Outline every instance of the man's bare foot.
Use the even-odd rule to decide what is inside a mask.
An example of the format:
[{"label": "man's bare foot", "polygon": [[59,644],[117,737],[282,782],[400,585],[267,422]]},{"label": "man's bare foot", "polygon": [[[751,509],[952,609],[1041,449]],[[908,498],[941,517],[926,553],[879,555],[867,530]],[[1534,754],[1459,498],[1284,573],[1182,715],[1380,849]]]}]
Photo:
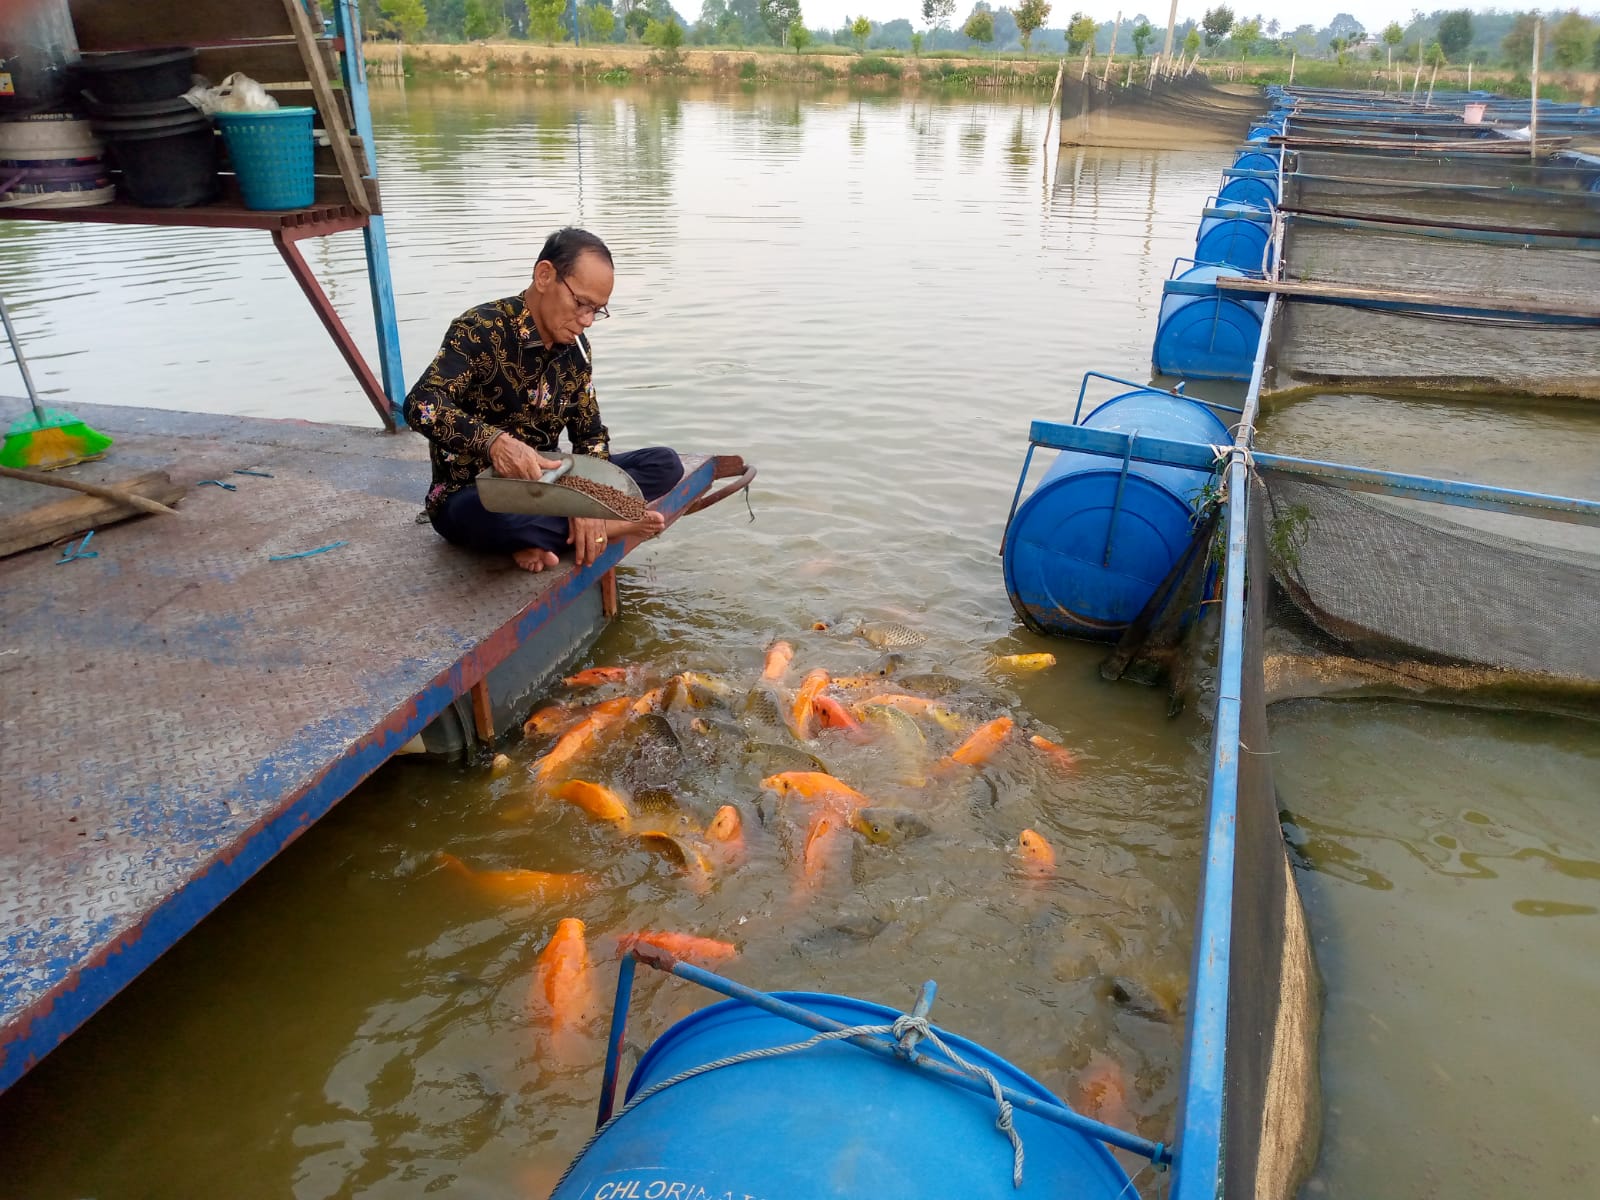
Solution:
[{"label": "man's bare foot", "polygon": [[630,537],[645,539],[653,538],[663,532],[665,527],[665,519],[662,513],[653,509],[647,510],[643,519],[634,523],[621,520],[606,520],[605,525],[605,532],[607,539],[612,541]]},{"label": "man's bare foot", "polygon": [[558,558],[553,552],[535,547],[518,550],[513,553],[513,558],[517,565],[527,571],[537,573],[557,565]]}]

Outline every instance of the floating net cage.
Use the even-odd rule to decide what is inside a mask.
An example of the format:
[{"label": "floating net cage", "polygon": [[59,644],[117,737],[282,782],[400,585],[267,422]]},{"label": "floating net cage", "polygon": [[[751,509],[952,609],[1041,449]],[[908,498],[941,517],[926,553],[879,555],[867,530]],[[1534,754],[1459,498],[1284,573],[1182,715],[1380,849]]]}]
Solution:
[{"label": "floating net cage", "polygon": [[[1575,193],[1535,184],[1509,189],[1503,185],[1442,182],[1387,177],[1381,161],[1368,160],[1333,168],[1359,170],[1365,176],[1287,174],[1282,208],[1291,213],[1359,217],[1440,225],[1600,236],[1600,192],[1584,191]],[[1589,176],[1600,180],[1600,166]]]}]

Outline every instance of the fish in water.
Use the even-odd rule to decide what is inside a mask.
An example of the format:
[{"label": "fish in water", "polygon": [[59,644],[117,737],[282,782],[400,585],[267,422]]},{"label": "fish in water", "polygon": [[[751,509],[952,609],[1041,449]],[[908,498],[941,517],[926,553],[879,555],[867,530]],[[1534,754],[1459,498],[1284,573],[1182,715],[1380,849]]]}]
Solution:
[{"label": "fish in water", "polygon": [[926,636],[918,631],[903,624],[887,622],[862,622],[853,632],[852,636],[864,639],[871,645],[880,649],[919,647],[927,641]]},{"label": "fish in water", "polygon": [[1135,1122],[1128,1103],[1128,1085],[1126,1074],[1114,1060],[1097,1053],[1092,1053],[1088,1064],[1074,1082],[1075,1106],[1079,1112],[1112,1126],[1134,1132]]},{"label": "fish in water", "polygon": [[887,748],[898,770],[897,781],[907,786],[920,787],[926,784],[925,770],[927,755],[926,738],[913,718],[900,709],[885,705],[865,705],[860,710],[864,728]]},{"label": "fish in water", "polygon": [[769,775],[789,771],[829,773],[826,764],[814,755],[795,746],[757,741],[745,742],[744,751],[750,764]]},{"label": "fish in water", "polygon": [[592,667],[565,678],[562,683],[570,687],[593,687],[608,684],[626,682],[630,676],[630,668],[617,666]]},{"label": "fish in water", "polygon": [[964,683],[954,676],[935,672],[928,672],[902,676],[897,679],[897,684],[910,693],[928,696],[946,696],[962,690]]},{"label": "fish in water", "polygon": [[786,641],[777,641],[766,651],[762,679],[779,683],[786,675],[795,654],[794,647]]},{"label": "fish in water", "polygon": [[1169,1025],[1177,1022],[1181,1007],[1181,988],[1166,988],[1148,987],[1136,980],[1123,976],[1102,979],[1102,986],[1106,997],[1124,1011],[1147,1020]]},{"label": "fish in water", "polygon": [[861,723],[846,710],[837,700],[825,695],[817,695],[812,702],[813,711],[821,728],[840,730],[850,735],[859,735],[861,731]]},{"label": "fish in water", "polygon": [[710,889],[713,876],[713,865],[701,848],[685,837],[658,831],[647,831],[634,835],[641,845],[655,853],[674,866],[683,875],[692,891],[701,896]]},{"label": "fish in water", "polygon": [[1028,828],[1022,831],[1018,840],[1018,851],[1022,859],[1024,872],[1036,878],[1045,878],[1053,875],[1056,869],[1056,859],[1054,850],[1046,839],[1035,830]]},{"label": "fish in water", "polygon": [[845,824],[840,821],[838,815],[827,811],[817,812],[810,822],[802,850],[802,879],[808,885],[814,885],[828,869],[834,858],[833,849],[838,842],[838,834]]},{"label": "fish in water", "polygon": [[868,671],[857,675],[837,677],[831,681],[830,686],[836,689],[852,689],[881,686],[883,680],[893,675],[903,663],[903,657],[895,652],[883,655]]},{"label": "fish in water", "polygon": [[993,669],[1012,671],[1037,671],[1055,666],[1057,661],[1053,654],[1046,652],[995,656],[989,659],[988,665]]},{"label": "fish in water", "polygon": [[550,734],[571,726],[585,715],[585,710],[570,708],[560,704],[552,704],[543,707],[531,714],[523,724],[524,736],[532,736],[536,734]]},{"label": "fish in water", "polygon": [[736,957],[739,952],[738,947],[726,941],[673,931],[645,930],[622,935],[618,940],[619,953],[626,953],[638,945],[651,946],[683,959],[713,962]]},{"label": "fish in water", "polygon": [[707,839],[721,854],[730,865],[742,861],[745,851],[743,820],[739,810],[732,805],[723,805],[717,811],[705,830]]},{"label": "fish in water", "polygon": [[561,784],[554,792],[557,797],[579,808],[593,819],[612,823],[624,830],[628,829],[633,815],[627,802],[616,792],[599,784],[579,779],[572,779]]},{"label": "fish in water", "polygon": [[961,728],[961,719],[947,708],[927,698],[897,693],[882,693],[863,700],[855,706],[858,713],[870,705],[884,705],[896,708],[913,716],[930,718],[946,730],[954,732]]},{"label": "fish in water", "polygon": [[773,726],[782,726],[786,724],[785,705],[778,693],[776,683],[763,679],[751,688],[744,701],[741,712],[741,716]]},{"label": "fish in water", "polygon": [[791,771],[772,775],[762,780],[762,787],[775,791],[786,797],[795,797],[847,810],[871,805],[871,800],[835,777],[824,773]]},{"label": "fish in water", "polygon": [[664,686],[654,688],[642,694],[633,704],[630,709],[630,714],[641,715],[652,713],[662,706],[665,690]]},{"label": "fish in water", "polygon": [[557,773],[570,765],[608,730],[622,720],[633,700],[624,696],[600,703],[578,724],[563,734],[552,749],[535,762],[533,769],[536,777],[541,783],[548,783]]},{"label": "fish in water", "polygon": [[868,841],[878,845],[897,844],[932,833],[932,827],[925,819],[910,810],[873,806],[855,810],[849,817],[849,825]]},{"label": "fish in water", "polygon": [[672,711],[684,708],[702,709],[710,707],[730,707],[734,698],[733,688],[723,680],[697,672],[682,672],[668,680],[664,687],[662,707]]},{"label": "fish in water", "polygon": [[586,892],[594,883],[590,876],[577,873],[554,873],[522,869],[497,869],[475,870],[453,854],[441,851],[436,856],[442,867],[452,874],[469,882],[475,889],[496,900],[511,902],[569,900]]},{"label": "fish in water", "polygon": [[1075,755],[1069,750],[1039,735],[1034,735],[1029,738],[1029,743],[1044,755],[1055,766],[1063,770],[1070,771],[1075,768],[1077,760]]},{"label": "fish in water", "polygon": [[979,767],[991,759],[1006,741],[1014,728],[1014,721],[1008,716],[1001,716],[979,727],[954,751],[940,763],[940,772],[947,772],[957,766]]},{"label": "fish in water", "polygon": [[815,731],[814,701],[826,687],[829,681],[829,673],[822,669],[814,669],[805,676],[793,699],[788,716],[789,728],[794,735],[801,740],[810,740]]},{"label": "fish in water", "polygon": [[582,1037],[596,1010],[596,990],[584,923],[575,917],[562,918],[548,942],[538,955],[530,996],[530,1007],[551,1039],[551,1051],[565,1061],[572,1062],[583,1046]]}]

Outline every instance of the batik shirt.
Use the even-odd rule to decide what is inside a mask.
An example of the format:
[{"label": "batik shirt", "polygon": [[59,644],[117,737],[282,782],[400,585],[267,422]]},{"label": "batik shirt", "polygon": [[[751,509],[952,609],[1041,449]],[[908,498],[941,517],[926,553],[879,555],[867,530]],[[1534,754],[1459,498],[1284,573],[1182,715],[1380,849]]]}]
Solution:
[{"label": "batik shirt", "polygon": [[471,484],[490,465],[489,444],[502,432],[540,451],[555,451],[564,429],[576,453],[608,458],[609,436],[601,420],[587,357],[589,342],[545,348],[521,295],[478,306],[454,320],[434,361],[406,398],[404,412],[407,423],[431,442],[432,481],[426,500],[427,511],[434,514],[450,495]]}]

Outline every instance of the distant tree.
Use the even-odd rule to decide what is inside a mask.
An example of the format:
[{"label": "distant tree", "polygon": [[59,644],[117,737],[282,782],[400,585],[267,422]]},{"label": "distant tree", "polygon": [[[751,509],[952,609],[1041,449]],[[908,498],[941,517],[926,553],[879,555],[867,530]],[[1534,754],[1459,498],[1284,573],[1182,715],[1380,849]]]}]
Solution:
[{"label": "distant tree", "polygon": [[1399,46],[1404,41],[1405,33],[1404,29],[1398,22],[1392,21],[1381,31],[1380,38],[1383,43],[1391,48]]},{"label": "distant tree", "polygon": [[812,40],[812,33],[804,24],[798,13],[798,5],[797,12],[787,32],[789,44],[793,46],[797,54],[802,53]]},{"label": "distant tree", "polygon": [[1233,40],[1240,53],[1241,58],[1247,58],[1260,40],[1261,35],[1260,18],[1243,22],[1236,25],[1233,30]]},{"label": "distant tree", "polygon": [[463,11],[463,33],[468,40],[477,40],[490,37],[500,32],[503,14],[496,5],[492,5],[489,0],[465,0]]},{"label": "distant tree", "polygon": [[1093,19],[1080,12],[1076,12],[1072,16],[1066,32],[1068,54],[1074,56],[1092,44],[1097,30],[1097,24]]},{"label": "distant tree", "polygon": [[1342,36],[1335,36],[1330,40],[1329,47],[1334,55],[1336,61],[1340,66],[1344,65],[1344,53],[1347,46],[1347,39]]},{"label": "distant tree", "polygon": [[1509,65],[1519,72],[1526,71],[1531,64],[1534,30],[1538,19],[1533,13],[1520,13],[1515,17],[1511,29],[1502,39],[1501,49],[1505,59]]},{"label": "distant tree", "polygon": [[1043,26],[1051,10],[1051,4],[1046,0],[1022,0],[1012,12],[1025,55],[1031,51],[1031,39],[1034,33]]},{"label": "distant tree", "polygon": [[1135,49],[1136,58],[1143,59],[1145,48],[1154,35],[1154,30],[1147,20],[1142,20],[1134,28],[1131,34]]},{"label": "distant tree", "polygon": [[994,24],[993,13],[986,8],[977,8],[969,17],[962,30],[963,35],[969,39],[987,46],[994,41]]},{"label": "distant tree", "polygon": [[1553,62],[1558,68],[1571,70],[1578,67],[1590,58],[1591,44],[1595,38],[1595,30],[1589,21],[1574,10],[1567,13],[1549,30],[1547,36]]},{"label": "distant tree", "polygon": [[1201,35],[1197,29],[1191,28],[1184,38],[1183,49],[1186,55],[1192,57],[1196,55],[1201,45]]},{"label": "distant tree", "polygon": [[637,4],[627,10],[623,20],[625,30],[637,40],[643,40],[651,18],[647,9],[642,5]]},{"label": "distant tree", "polygon": [[615,29],[615,16],[612,9],[601,3],[591,3],[580,11],[580,27],[584,35],[592,41],[609,42]]},{"label": "distant tree", "polygon": [[568,9],[568,0],[527,0],[528,26],[531,38],[550,44],[566,40],[568,35],[564,23],[565,16]]},{"label": "distant tree", "polygon": [[1270,19],[1265,26],[1266,33],[1268,37],[1275,40],[1279,37],[1281,27],[1280,22],[1276,19]]},{"label": "distant tree", "polygon": [[665,22],[652,17],[648,18],[642,40],[647,44],[668,52],[674,52],[682,45],[684,38],[684,30],[675,17],[669,16]]},{"label": "distant tree", "polygon": [[428,22],[428,14],[423,0],[385,0],[380,9],[382,14],[395,24],[405,41],[415,42],[421,37]]},{"label": "distant tree", "polygon": [[800,18],[800,0],[759,0],[759,11],[763,25],[770,36],[772,41],[780,45],[785,45],[789,28]]},{"label": "distant tree", "polygon": [[1365,28],[1358,20],[1348,13],[1339,13],[1330,22],[1327,28],[1327,32],[1331,37],[1339,37],[1344,39],[1346,47],[1362,39],[1365,35]]},{"label": "distant tree", "polygon": [[1205,11],[1201,24],[1204,32],[1206,47],[1210,49],[1225,38],[1234,25],[1234,12],[1225,5],[1220,5],[1215,8]]},{"label": "distant tree", "polygon": [[858,53],[864,52],[866,42],[871,35],[872,31],[871,21],[864,15],[860,15],[849,24],[850,35],[856,46]]},{"label": "distant tree", "polygon": [[956,8],[956,0],[922,0],[921,12],[925,24],[930,32],[948,27]]},{"label": "distant tree", "polygon": [[911,48],[914,56],[919,56],[921,52],[924,42],[924,34],[919,31],[914,31],[911,35]]},{"label": "distant tree", "polygon": [[1445,13],[1438,23],[1437,38],[1445,54],[1452,60],[1458,60],[1471,44],[1474,30],[1470,11],[1462,9]]}]

